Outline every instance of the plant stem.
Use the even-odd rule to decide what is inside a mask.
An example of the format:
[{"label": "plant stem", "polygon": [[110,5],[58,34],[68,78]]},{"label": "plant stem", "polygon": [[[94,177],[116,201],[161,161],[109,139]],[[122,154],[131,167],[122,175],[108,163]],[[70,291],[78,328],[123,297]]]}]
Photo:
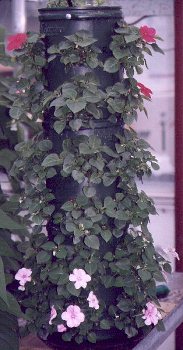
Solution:
[{"label": "plant stem", "polygon": [[73,7],[72,0],[67,0],[68,5],[69,7]]}]

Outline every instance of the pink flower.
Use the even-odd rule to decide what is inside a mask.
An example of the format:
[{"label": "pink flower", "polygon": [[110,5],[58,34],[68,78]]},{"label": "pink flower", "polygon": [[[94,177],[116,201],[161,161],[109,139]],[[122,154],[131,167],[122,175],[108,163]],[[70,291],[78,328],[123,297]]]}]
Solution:
[{"label": "pink flower", "polygon": [[69,305],[71,306],[68,306],[66,311],[62,313],[61,318],[67,322],[67,326],[70,328],[77,327],[85,320],[85,316],[81,311],[81,310],[78,306],[74,305]]},{"label": "pink flower", "polygon": [[153,28],[151,28],[147,26],[141,26],[139,30],[140,32],[141,38],[145,41],[149,43],[154,42],[156,42],[155,38],[156,32],[157,31]]},{"label": "pink flower", "polygon": [[31,269],[24,268],[20,268],[22,269],[19,269],[15,276],[15,279],[18,280],[20,285],[18,289],[24,291],[25,289],[24,285],[25,287],[26,282],[30,282],[31,281],[31,277],[32,271]]},{"label": "pink flower", "polygon": [[62,333],[63,332],[67,331],[67,328],[62,324],[61,324],[57,326],[57,331]]},{"label": "pink flower", "polygon": [[85,289],[87,286],[87,282],[91,281],[91,279],[90,275],[86,274],[86,272],[82,269],[74,269],[72,274],[69,275],[69,281],[75,282],[74,284],[76,289],[78,289],[82,287]]},{"label": "pink flower", "polygon": [[14,35],[10,35],[7,40],[8,40],[7,49],[9,51],[13,51],[19,49],[21,49],[26,42],[28,37],[27,34],[23,33],[18,33]]},{"label": "pink flower", "polygon": [[175,248],[166,248],[168,249],[163,249],[163,252],[167,255],[171,257],[174,257],[178,260],[180,260],[178,253],[175,251]]},{"label": "pink flower", "polygon": [[92,290],[89,294],[88,299],[87,297],[87,301],[89,301],[89,307],[96,309],[96,310],[99,309],[99,302],[96,296],[96,294],[95,296]]},{"label": "pink flower", "polygon": [[146,305],[147,309],[145,310],[144,308],[142,311],[144,315],[142,318],[146,321],[143,322],[147,325],[151,325],[152,324],[156,325],[161,318],[162,320],[162,317],[160,313],[156,307],[152,302],[148,302]]},{"label": "pink flower", "polygon": [[140,89],[140,92],[145,96],[151,98],[151,94],[153,93],[151,89],[147,88],[146,86],[141,83],[138,83],[137,81],[137,85]]},{"label": "pink flower", "polygon": [[56,318],[57,316],[57,312],[54,306],[52,306],[51,309],[51,313],[49,323],[49,325],[52,325],[52,320]]}]

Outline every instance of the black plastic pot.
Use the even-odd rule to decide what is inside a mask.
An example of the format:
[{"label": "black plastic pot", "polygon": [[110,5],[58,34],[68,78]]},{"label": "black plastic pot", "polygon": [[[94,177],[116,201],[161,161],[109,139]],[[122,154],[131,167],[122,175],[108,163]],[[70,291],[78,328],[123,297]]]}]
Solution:
[{"label": "black plastic pot", "polygon": [[[117,22],[122,19],[121,7],[90,7],[87,8],[39,9],[41,28],[41,32],[46,35],[45,40],[47,46],[58,43],[63,40],[65,35],[69,35],[81,30],[88,30],[98,40],[97,45],[102,51],[102,57],[103,61],[112,55],[109,49],[109,45]],[[73,139],[80,135],[85,135],[89,136],[94,134],[100,137],[103,143],[113,149],[116,139],[115,134],[123,132],[123,125],[121,121],[115,125],[107,121],[108,111],[104,111],[104,120],[96,121],[94,128],[82,129],[78,132],[74,132],[70,130],[65,130],[60,136],[53,130],[53,112],[51,109],[45,116],[43,125],[45,132],[45,136],[52,140],[53,144],[53,153],[60,153],[62,150],[62,144],[65,139],[69,138]],[[75,199],[77,195],[81,193],[83,185],[78,184],[72,177],[62,178],[58,169],[57,175],[47,181],[47,187],[51,189],[55,196],[54,204],[58,210],[62,204],[68,200]],[[76,74],[83,74],[91,69],[85,67],[75,66],[66,71],[64,66],[59,59],[50,62],[47,71],[45,72],[49,89],[53,90]],[[120,73],[111,74],[104,72],[100,67],[94,70],[100,80],[101,86],[104,90],[107,86],[111,86],[120,80]],[[108,305],[115,303],[117,297],[120,293],[120,288],[111,288],[104,291],[99,287],[99,295],[105,302]],[[117,180],[113,185],[106,187],[101,184],[96,186],[97,193],[99,198],[103,199],[107,196],[114,196],[117,191]],[[51,240],[60,228],[55,226],[51,219],[47,226],[49,237]],[[100,253],[102,257],[109,248],[108,244],[101,239]],[[109,331],[102,331],[98,338],[109,338]],[[112,243],[114,250],[119,240],[114,237]],[[113,334],[113,337],[119,337],[120,332],[116,329]],[[57,338],[61,339],[61,335],[55,335],[55,343]],[[67,243],[72,245],[72,242]],[[74,348],[72,343],[72,350]]]},{"label": "black plastic pot", "polygon": [[[48,47],[59,42],[64,39],[64,36],[73,34],[80,30],[86,30],[90,32],[94,38],[98,39],[97,45],[102,51],[101,59],[105,60],[111,53],[109,49],[109,46],[113,32],[117,22],[122,18],[121,7],[87,7],[85,8],[64,8],[60,9],[56,8],[48,9],[40,9],[39,11],[40,29],[42,33],[46,34],[46,44]],[[77,74],[81,74],[91,70],[84,67],[75,66],[65,72],[64,65],[58,60],[51,61],[47,73],[47,78],[50,90],[53,90],[65,81]],[[119,79],[119,73],[111,74],[104,72],[101,68],[97,68],[95,71],[103,88],[112,85]],[[68,15],[70,15],[72,19],[67,19]]]},{"label": "black plastic pot", "polygon": [[135,348],[139,342],[143,339],[144,335],[142,333],[132,339],[128,339],[126,335],[123,335],[125,334],[119,336],[119,331],[116,330],[115,338],[112,338],[110,334],[111,330],[110,329],[110,333],[108,330],[108,339],[99,341],[95,344],[92,344],[88,342],[80,344],[66,343],[62,342],[60,333],[54,333],[53,335],[49,336],[48,337],[47,341],[44,342],[52,349],[55,350],[131,350]]}]

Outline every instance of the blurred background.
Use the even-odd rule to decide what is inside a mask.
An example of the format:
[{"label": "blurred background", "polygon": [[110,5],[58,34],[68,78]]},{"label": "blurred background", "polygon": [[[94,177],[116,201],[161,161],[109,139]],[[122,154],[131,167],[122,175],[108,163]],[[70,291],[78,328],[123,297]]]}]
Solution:
[{"label": "blurred background", "polygon": [[[148,111],[148,119],[143,113],[139,114],[139,120],[133,126],[138,132],[141,137],[146,139],[151,145],[153,149],[152,151],[159,160],[160,170],[155,172],[150,179],[145,179],[143,184],[138,184],[144,191],[154,199],[159,215],[151,218],[150,227],[156,245],[164,248],[176,246],[175,223],[175,126],[175,68],[175,29],[174,0],[116,0],[112,1],[106,1],[108,5],[121,5],[126,23],[134,23],[139,26],[143,25],[147,25],[156,29],[158,35],[164,39],[160,44],[166,55],[157,54],[152,57],[148,56],[147,59],[149,70],[145,70],[143,75],[138,77],[138,81],[142,83],[153,91],[152,102],[148,103],[146,107]],[[39,32],[38,14],[37,9],[46,6],[47,0],[0,0],[0,27],[5,27],[7,33],[12,33],[30,31]],[[7,192],[11,190],[7,176],[0,166],[0,178],[2,186]],[[171,335],[169,339],[158,349],[175,350],[175,336]],[[12,71],[6,67],[0,66],[0,72],[1,76],[11,75]],[[173,265],[175,269],[175,263],[172,259]]]}]

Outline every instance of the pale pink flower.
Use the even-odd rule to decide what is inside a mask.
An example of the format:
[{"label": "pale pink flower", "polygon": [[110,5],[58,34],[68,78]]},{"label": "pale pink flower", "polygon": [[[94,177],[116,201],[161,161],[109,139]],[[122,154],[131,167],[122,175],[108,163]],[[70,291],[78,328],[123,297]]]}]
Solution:
[{"label": "pale pink flower", "polygon": [[72,305],[68,306],[66,311],[62,313],[61,318],[67,322],[67,325],[69,328],[78,327],[83,321],[84,323],[85,317],[84,313],[82,313],[80,307],[79,307],[75,305]]},{"label": "pale pink flower", "polygon": [[96,296],[96,294],[95,296],[92,290],[89,294],[89,297],[88,295],[87,301],[89,301],[89,307],[92,308],[97,309],[95,310],[99,309],[99,302]]},{"label": "pale pink flower", "polygon": [[85,289],[87,286],[87,282],[91,281],[91,279],[90,275],[86,274],[86,272],[82,269],[74,269],[72,274],[69,275],[69,281],[75,282],[74,285],[76,289],[80,289],[81,287]]},{"label": "pale pink flower", "polygon": [[163,249],[163,251],[164,253],[169,256],[172,257],[177,258],[175,259],[180,260],[178,253],[175,251],[175,248],[170,248],[172,247],[165,249]]},{"label": "pale pink flower", "polygon": [[52,320],[56,318],[57,316],[57,312],[54,306],[54,304],[51,308],[51,313],[50,317],[49,324],[52,325]]},{"label": "pale pink flower", "polygon": [[25,327],[27,324],[27,320],[26,320],[22,318],[18,318],[18,326],[21,327]]},{"label": "pale pink flower", "polygon": [[25,291],[25,287],[24,286],[20,286],[19,285],[18,290]]},{"label": "pale pink flower", "polygon": [[158,322],[161,318],[162,320],[162,317],[160,313],[156,307],[152,302],[148,302],[146,305],[147,309],[145,310],[144,308],[142,311],[144,315],[144,316],[141,317],[146,321],[143,322],[147,325],[151,325],[152,324],[157,325]]},{"label": "pale pink flower", "polygon": [[67,328],[62,324],[61,324],[57,326],[57,331],[62,333],[63,332],[67,331]]},{"label": "pale pink flower", "polygon": [[[20,286],[24,287],[26,283],[26,282],[30,282],[31,281],[31,277],[32,271],[31,269],[24,268],[20,268],[22,269],[19,269],[15,276],[15,279],[19,281]],[[24,289],[20,287],[17,289],[21,290],[25,290],[25,287]]]}]

